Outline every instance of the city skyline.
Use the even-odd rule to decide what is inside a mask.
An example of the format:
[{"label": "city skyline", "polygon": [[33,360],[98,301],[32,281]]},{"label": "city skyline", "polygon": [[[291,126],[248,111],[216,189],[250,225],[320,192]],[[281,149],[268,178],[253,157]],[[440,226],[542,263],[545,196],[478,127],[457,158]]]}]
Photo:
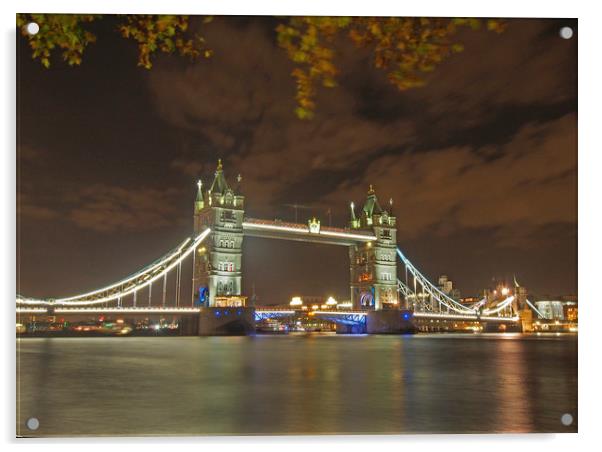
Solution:
[{"label": "city skyline", "polygon": [[[31,59],[28,46],[19,38],[19,247],[20,292],[32,296],[70,295],[122,277],[164,253],[192,231],[192,209],[198,177],[208,182],[220,157],[230,180],[240,172],[249,215],[293,220],[292,203],[311,206],[298,216],[317,216],[327,225],[329,209],[335,226],[349,223],[349,201],[362,202],[371,183],[382,201],[394,198],[393,209],[399,220],[398,243],[432,279],[447,273],[464,295],[474,295],[494,278],[514,275],[536,294],[576,293],[576,42],[558,38],[559,20],[511,20],[506,31],[498,36],[481,31],[464,33],[465,50],[437,68],[424,88],[400,93],[392,89],[375,70],[356,71],[362,54],[343,57],[344,73],[336,90],[320,92],[316,117],[307,123],[294,117],[294,83],[282,51],[269,40],[274,19],[260,18],[218,18],[206,32],[215,49],[215,59],[193,63],[160,57],[151,72],[135,67],[135,48],[126,46],[108,32],[111,22],[99,25],[99,41],[86,52],[82,67],[70,68],[58,61],[47,70]],[[244,257],[246,294],[254,282],[258,295],[283,299],[303,292],[342,295],[348,290],[347,251],[332,247],[250,239]],[[228,51],[242,44],[247,52]],[[481,84],[478,94],[471,87],[479,80]]]}]

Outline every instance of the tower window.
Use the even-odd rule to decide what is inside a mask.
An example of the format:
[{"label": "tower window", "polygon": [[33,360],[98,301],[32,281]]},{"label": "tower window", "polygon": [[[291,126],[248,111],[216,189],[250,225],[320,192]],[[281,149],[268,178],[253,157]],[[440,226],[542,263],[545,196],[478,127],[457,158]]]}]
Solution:
[{"label": "tower window", "polygon": [[233,211],[229,210],[223,210],[221,213],[221,220],[224,221],[235,221],[235,217]]},{"label": "tower window", "polygon": [[234,263],[230,262],[220,262],[218,265],[218,269],[219,271],[234,272],[235,270],[235,268]]}]

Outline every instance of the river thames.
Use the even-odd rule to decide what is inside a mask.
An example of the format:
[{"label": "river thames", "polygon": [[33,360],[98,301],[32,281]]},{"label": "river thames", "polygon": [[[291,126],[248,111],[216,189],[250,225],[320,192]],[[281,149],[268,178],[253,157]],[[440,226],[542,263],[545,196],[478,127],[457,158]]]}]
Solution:
[{"label": "river thames", "polygon": [[[238,337],[25,338],[17,340],[17,433],[25,436],[263,434],[446,433],[577,432],[577,335],[465,334],[428,334],[388,336],[314,334]],[[24,423],[33,416],[40,421],[36,432],[28,431]],[[559,419],[567,412],[575,419],[571,426],[564,426]]]}]

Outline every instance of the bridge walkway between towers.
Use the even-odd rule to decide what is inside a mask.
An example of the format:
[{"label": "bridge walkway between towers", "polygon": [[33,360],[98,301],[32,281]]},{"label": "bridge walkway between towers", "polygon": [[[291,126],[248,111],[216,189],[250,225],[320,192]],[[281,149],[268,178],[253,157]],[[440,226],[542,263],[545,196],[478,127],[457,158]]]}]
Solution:
[{"label": "bridge walkway between towers", "polygon": [[306,224],[293,223],[276,220],[270,220],[250,218],[245,218],[242,224],[244,236],[277,239],[292,240],[306,242],[330,244],[336,245],[349,246],[360,243],[370,242],[376,240],[375,236],[372,232],[364,231],[351,231],[351,229],[322,226],[317,221]]}]

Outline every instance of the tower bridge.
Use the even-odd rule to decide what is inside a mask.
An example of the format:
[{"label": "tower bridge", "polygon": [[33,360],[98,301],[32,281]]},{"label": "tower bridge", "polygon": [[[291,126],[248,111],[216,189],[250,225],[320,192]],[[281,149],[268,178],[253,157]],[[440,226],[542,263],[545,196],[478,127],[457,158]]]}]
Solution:
[{"label": "tower bridge", "polygon": [[[349,251],[349,289],[351,308],[345,311],[329,310],[317,311],[314,315],[337,323],[344,332],[392,333],[410,329],[421,321],[459,321],[509,324],[520,326],[530,319],[532,304],[526,299],[526,291],[517,285],[501,299],[484,299],[472,305],[464,305],[443,292],[433,284],[414,266],[397,245],[397,220],[392,210],[392,200],[385,206],[381,205],[371,185],[361,209],[356,210],[354,202],[350,203],[350,218],[347,227],[323,227],[318,219],[312,218],[305,224],[245,217],[245,198],[241,192],[241,176],[237,176],[235,186],[231,188],[225,176],[223,166],[219,160],[212,183],[207,189],[198,181],[193,217],[194,235],[154,262],[128,277],[102,288],[71,297],[51,299],[35,299],[17,295],[17,316],[31,316],[44,312],[65,315],[85,315],[116,312],[133,316],[170,315],[188,319],[189,329],[202,335],[221,334],[228,332],[253,333],[255,321],[271,316],[299,315],[298,310],[279,310],[269,307],[249,306],[243,287],[242,253],[244,238],[251,237],[327,244],[347,247]],[[186,262],[192,263],[192,291],[187,296],[181,293],[182,264]],[[166,296],[169,275],[175,278],[175,295]]]}]

